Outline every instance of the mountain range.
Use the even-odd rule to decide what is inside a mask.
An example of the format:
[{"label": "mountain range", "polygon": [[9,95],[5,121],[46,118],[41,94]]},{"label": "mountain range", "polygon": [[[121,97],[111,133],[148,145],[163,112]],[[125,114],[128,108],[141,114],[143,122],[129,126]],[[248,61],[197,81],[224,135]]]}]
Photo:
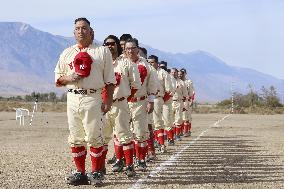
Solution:
[{"label": "mountain range", "polygon": [[[52,92],[63,93],[62,89],[55,88],[54,83],[54,68],[61,52],[67,47],[75,43],[74,39],[70,37],[65,37],[51,34],[34,28],[28,24],[17,22],[0,22],[0,96],[19,95],[29,94],[34,91],[37,92]],[[158,50],[146,45],[140,45],[145,47],[148,51],[148,55],[153,54],[158,56],[160,60],[168,61],[168,67],[187,68],[189,78],[193,81],[198,101],[207,102],[215,102],[226,98],[230,98],[232,85],[235,92],[246,93],[250,83],[257,91],[263,86],[268,87],[274,85],[278,91],[284,91],[284,81],[269,75],[247,68],[243,68],[230,66],[216,56],[204,51],[196,51],[188,53],[179,53],[175,54]]]}]

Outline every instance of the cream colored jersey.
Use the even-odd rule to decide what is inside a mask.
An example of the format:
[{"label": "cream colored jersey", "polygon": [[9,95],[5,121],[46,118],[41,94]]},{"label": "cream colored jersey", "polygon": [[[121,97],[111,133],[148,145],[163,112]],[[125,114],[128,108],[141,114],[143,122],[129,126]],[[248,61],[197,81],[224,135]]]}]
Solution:
[{"label": "cream colored jersey", "polygon": [[140,89],[135,93],[134,98],[138,98],[149,95],[155,95],[157,92],[157,84],[155,80],[155,72],[150,66],[148,62],[143,57],[139,57],[139,58],[136,63],[132,63],[137,65],[140,76],[141,84],[142,84]]},{"label": "cream colored jersey", "polygon": [[165,92],[169,93],[173,93],[174,88],[173,90],[172,78],[170,76],[164,69],[159,68],[157,69],[158,81],[158,94],[155,96],[158,96],[163,97],[165,94]]},{"label": "cream colored jersey", "polygon": [[175,79],[176,83],[176,90],[173,96],[173,100],[181,100],[185,97],[186,97],[188,92],[186,88],[185,84],[182,80],[178,79]]},{"label": "cream colored jersey", "polygon": [[151,72],[153,75],[154,79],[156,83],[157,90],[155,96],[157,94],[160,89],[158,88],[160,87],[159,84],[158,75],[157,71],[151,64],[147,62],[151,70]]},{"label": "cream colored jersey", "polygon": [[141,87],[141,83],[137,66],[127,59],[120,56],[113,62],[115,75],[116,77],[116,85],[113,96],[113,99],[119,99],[123,97],[127,98],[131,93],[131,89],[140,89]]},{"label": "cream colored jersey", "polygon": [[174,75],[173,77],[172,75],[168,73],[170,77],[172,86],[172,92],[171,90],[172,95],[174,95],[176,91],[177,86],[177,82],[175,78],[174,79]]},{"label": "cream colored jersey", "polygon": [[189,79],[187,79],[184,81],[188,89],[188,93],[189,97],[192,97],[194,94],[194,89],[192,81]]},{"label": "cream colored jersey", "polygon": [[112,61],[112,57],[110,52],[107,47],[99,46],[96,44],[92,44],[88,47],[80,50],[76,44],[64,50],[60,57],[58,62],[55,68],[55,82],[62,76],[66,76],[75,73],[74,60],[75,56],[81,51],[87,52],[91,57],[93,61],[91,65],[91,70],[89,76],[81,79],[76,82],[73,82],[66,85],[67,88],[72,89],[98,89],[102,88],[107,84],[114,84],[116,83]]}]

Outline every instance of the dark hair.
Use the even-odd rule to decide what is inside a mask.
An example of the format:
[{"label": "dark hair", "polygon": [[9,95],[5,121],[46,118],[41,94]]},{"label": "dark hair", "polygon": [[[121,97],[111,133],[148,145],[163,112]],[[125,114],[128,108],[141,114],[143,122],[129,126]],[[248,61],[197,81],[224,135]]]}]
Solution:
[{"label": "dark hair", "polygon": [[158,64],[164,64],[167,68],[167,63],[168,62],[162,61]]},{"label": "dark hair", "polygon": [[158,57],[154,55],[151,55],[147,58],[150,59],[154,59],[157,64],[158,62]]},{"label": "dark hair", "polygon": [[117,37],[114,35],[109,35],[108,37],[104,39],[104,45],[106,43],[107,39],[113,39],[115,42],[117,46],[118,56],[120,56],[121,55],[123,50],[122,49],[120,45],[120,41],[119,41],[118,37]]},{"label": "dark hair", "polygon": [[180,71],[184,72],[186,75],[187,72],[185,68],[182,68]]},{"label": "dark hair", "polygon": [[89,27],[90,26],[90,22],[87,18],[83,17],[81,17],[76,19],[75,18],[74,24],[75,24],[79,21],[86,21],[84,22],[88,23]]},{"label": "dark hair", "polygon": [[135,38],[130,38],[132,39],[128,39],[126,42],[126,43],[131,42],[129,43],[133,43],[138,47],[139,47],[139,43],[137,39]]},{"label": "dark hair", "polygon": [[171,68],[171,70],[176,70],[174,71],[178,72],[177,68]]},{"label": "dark hair", "polygon": [[128,39],[132,39],[132,38],[131,34],[122,34],[120,37],[120,41],[127,41]]},{"label": "dark hair", "polygon": [[147,58],[147,49],[143,47],[139,47],[139,48],[146,56]]}]

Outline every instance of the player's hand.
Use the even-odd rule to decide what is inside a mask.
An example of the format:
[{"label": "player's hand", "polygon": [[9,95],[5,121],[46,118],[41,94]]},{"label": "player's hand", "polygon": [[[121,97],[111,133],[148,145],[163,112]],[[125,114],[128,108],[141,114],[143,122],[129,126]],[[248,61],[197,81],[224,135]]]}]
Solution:
[{"label": "player's hand", "polygon": [[153,112],[154,108],[154,102],[148,102],[147,107],[147,113],[149,114]]},{"label": "player's hand", "polygon": [[102,103],[101,108],[102,113],[103,111],[103,115],[105,115],[109,110],[110,112],[111,106],[111,104],[107,103]]},{"label": "player's hand", "polygon": [[70,77],[68,78],[70,82],[76,82],[78,81],[83,77],[75,73],[73,73],[67,77]]}]

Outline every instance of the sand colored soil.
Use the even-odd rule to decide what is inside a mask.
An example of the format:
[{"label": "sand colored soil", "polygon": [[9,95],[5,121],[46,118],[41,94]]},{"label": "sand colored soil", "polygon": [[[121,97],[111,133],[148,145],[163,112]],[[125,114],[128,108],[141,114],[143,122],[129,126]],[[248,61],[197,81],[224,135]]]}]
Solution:
[{"label": "sand colored soil", "polygon": [[[177,142],[175,146],[169,147],[166,154],[158,154],[156,162],[148,163],[148,172],[137,172],[136,178],[128,179],[123,173],[115,174],[111,172],[111,165],[107,166],[107,174],[102,188],[206,188],[284,188],[284,115],[232,115],[221,121],[217,121],[227,116],[223,114],[194,114],[192,136]],[[68,131],[66,113],[36,113],[31,128],[27,118],[25,127],[16,122],[14,112],[0,112],[0,188],[75,188],[65,184],[64,178],[74,168],[67,142]],[[78,188],[93,188],[93,186],[79,186]],[[90,169],[89,156],[87,162],[87,168]],[[110,144],[110,157],[113,149]]]}]

